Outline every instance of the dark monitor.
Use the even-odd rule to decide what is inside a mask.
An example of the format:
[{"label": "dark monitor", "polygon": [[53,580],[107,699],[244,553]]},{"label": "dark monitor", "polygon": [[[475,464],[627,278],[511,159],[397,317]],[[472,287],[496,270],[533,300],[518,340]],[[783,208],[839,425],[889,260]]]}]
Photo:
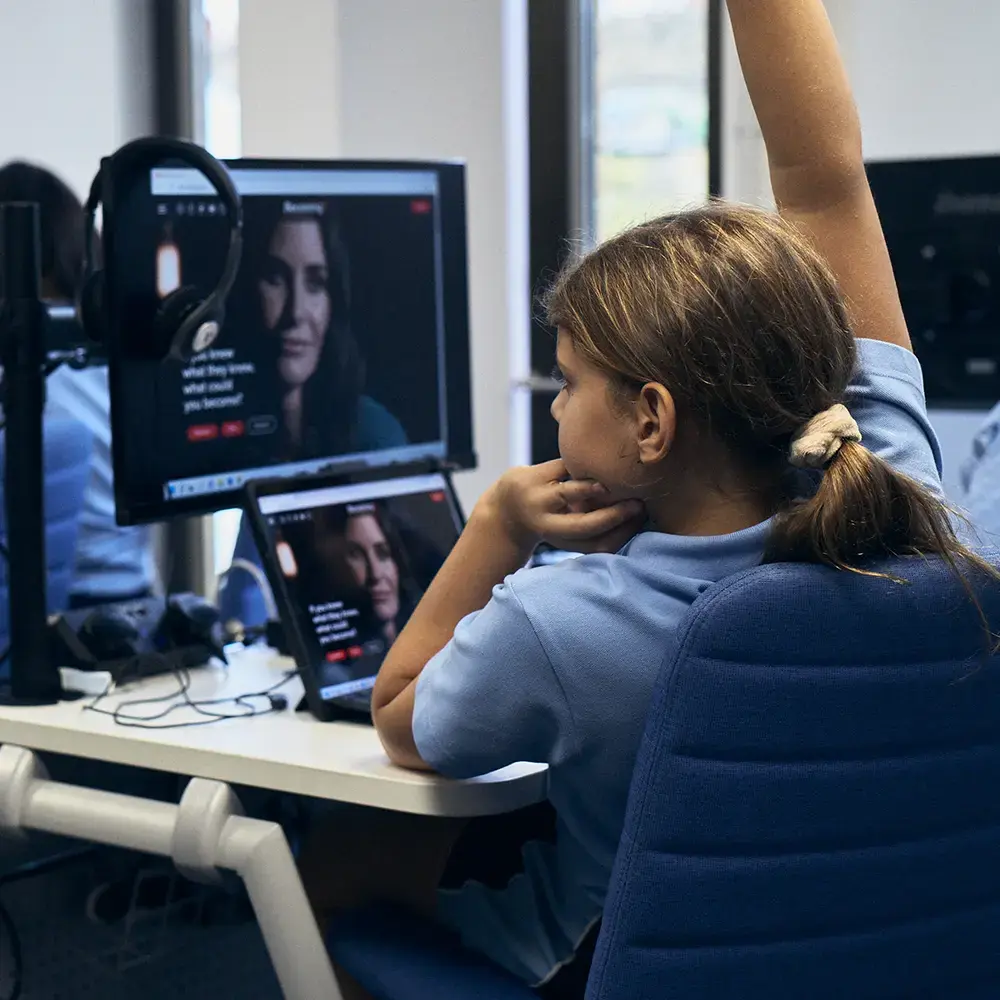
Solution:
[{"label": "dark monitor", "polygon": [[184,167],[160,167],[115,200],[111,239],[106,239],[111,326],[110,381],[117,518],[120,524],[145,523],[178,515],[203,514],[240,504],[242,485],[251,480],[431,459],[457,469],[475,465],[471,420],[464,166],[454,163],[380,162],[297,162],[240,160],[227,163],[244,205],[244,250],[238,279],[227,303],[226,320],[217,343],[187,364],[133,360],[115,348],[124,333],[148,328],[159,300],[181,284],[208,291],[221,272],[229,230],[222,205],[203,176]]},{"label": "dark monitor", "polygon": [[869,163],[867,170],[886,239],[913,348],[921,362],[928,404],[950,408],[982,408],[994,405],[1000,394],[1000,156]]}]

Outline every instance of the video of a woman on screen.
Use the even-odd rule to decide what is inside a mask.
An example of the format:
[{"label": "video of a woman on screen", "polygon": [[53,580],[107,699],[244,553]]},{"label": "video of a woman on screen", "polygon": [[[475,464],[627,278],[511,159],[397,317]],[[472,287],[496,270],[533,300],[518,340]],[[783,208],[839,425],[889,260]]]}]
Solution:
[{"label": "video of a woman on screen", "polygon": [[373,675],[447,554],[457,532],[449,506],[439,493],[431,495],[417,494],[317,508],[276,518],[272,527],[274,551],[291,600],[298,613],[299,625],[313,654],[308,659],[320,665],[320,688]]}]

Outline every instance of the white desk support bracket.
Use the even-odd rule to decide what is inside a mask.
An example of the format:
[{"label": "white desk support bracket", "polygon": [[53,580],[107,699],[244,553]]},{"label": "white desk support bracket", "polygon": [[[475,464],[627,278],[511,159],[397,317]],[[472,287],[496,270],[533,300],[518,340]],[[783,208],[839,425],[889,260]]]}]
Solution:
[{"label": "white desk support bracket", "polygon": [[225,783],[198,778],[191,779],[178,805],[50,781],[42,762],[29,750],[7,744],[0,747],[0,835],[40,831],[172,858],[182,873],[199,881],[217,882],[225,869],[236,873],[245,884],[285,1000],[341,1000],[332,967],[283,832],[278,824],[245,817],[235,794]]}]

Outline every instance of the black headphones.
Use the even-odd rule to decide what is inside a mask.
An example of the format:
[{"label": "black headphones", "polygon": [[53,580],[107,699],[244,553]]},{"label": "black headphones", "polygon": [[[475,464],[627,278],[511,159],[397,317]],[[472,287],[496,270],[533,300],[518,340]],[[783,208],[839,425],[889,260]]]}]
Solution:
[{"label": "black headphones", "polygon": [[95,219],[98,206],[104,204],[108,224],[108,195],[122,177],[126,184],[149,182],[149,170],[167,161],[177,161],[198,171],[208,180],[224,204],[230,225],[230,242],[223,272],[216,289],[204,299],[194,287],[183,286],[168,294],[158,306],[151,330],[133,333],[121,347],[125,355],[146,359],[168,359],[185,360],[211,346],[219,335],[224,319],[225,301],[236,279],[242,252],[242,211],[240,198],[226,168],[203,148],[183,140],[165,137],[144,137],[128,143],[103,160],[99,171],[92,184],[85,208],[84,279],[78,304],[80,322],[90,339],[107,346],[110,333],[106,272],[95,265]]}]

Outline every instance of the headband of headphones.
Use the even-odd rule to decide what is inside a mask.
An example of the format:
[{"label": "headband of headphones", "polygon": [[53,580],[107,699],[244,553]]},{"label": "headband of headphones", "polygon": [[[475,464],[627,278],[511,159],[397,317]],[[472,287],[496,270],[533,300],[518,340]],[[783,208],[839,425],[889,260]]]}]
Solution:
[{"label": "headband of headphones", "polygon": [[230,225],[230,240],[224,267],[216,288],[205,299],[193,288],[183,287],[172,292],[159,304],[151,331],[130,332],[131,342],[121,345],[127,354],[147,358],[168,358],[186,359],[210,346],[217,337],[223,323],[225,301],[236,280],[242,252],[242,211],[240,197],[225,166],[200,146],[183,140],[166,137],[144,137],[128,143],[102,161],[100,170],[93,181],[85,207],[84,282],[80,305],[80,319],[88,335],[97,341],[106,342],[109,327],[104,270],[96,266],[96,213],[110,185],[148,182],[151,169],[166,162],[178,162],[196,170],[206,178],[224,204]]}]

